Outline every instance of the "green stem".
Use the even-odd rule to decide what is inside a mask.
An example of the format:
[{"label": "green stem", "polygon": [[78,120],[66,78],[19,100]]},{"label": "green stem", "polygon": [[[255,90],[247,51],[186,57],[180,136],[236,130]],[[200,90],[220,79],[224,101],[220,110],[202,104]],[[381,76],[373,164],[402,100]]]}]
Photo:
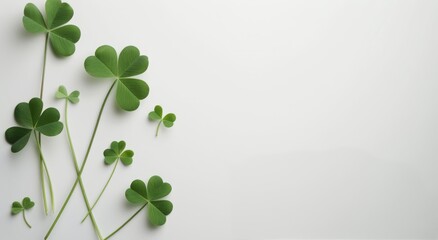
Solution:
[{"label": "green stem", "polygon": [[142,210],[146,207],[147,203],[146,203],[126,221],[118,228],[103,240],[106,240],[113,236],[114,235],[126,225]]},{"label": "green stem", "polygon": [[41,154],[39,154],[40,162],[40,179],[42,190],[43,199],[44,209],[45,215],[48,215],[48,208],[46,192],[45,187],[44,169],[43,161],[42,158]]},{"label": "green stem", "polygon": [[37,136],[36,131],[32,132],[34,133],[35,139],[40,156],[40,170],[42,182],[42,188],[44,197],[44,201],[45,209],[47,206],[47,201],[45,191],[44,176],[43,169],[45,170],[48,181],[50,194],[51,204],[52,211],[54,211],[54,196],[51,178],[49,172],[48,168],[45,161],[42,151],[40,141],[39,141]]},{"label": "green stem", "polygon": [[44,54],[43,61],[43,67],[41,80],[40,93],[40,97],[42,100],[43,95],[44,83],[45,75],[46,63],[47,57],[47,53],[48,43],[49,33],[46,33],[45,40]]},{"label": "green stem", "polygon": [[[63,204],[64,208],[68,203],[71,198],[72,194],[78,183],[82,182],[81,179],[81,175],[83,171],[94,140],[105,105],[111,92],[117,81],[114,81],[107,93],[101,106],[95,126],[88,146],[86,154],[83,161],[80,169],[77,173],[77,177],[75,182],[72,187],[69,194],[65,200]],[[82,193],[84,197],[85,203],[87,205],[87,209],[90,213],[90,217],[96,232],[100,240],[102,237],[100,231],[95,221],[94,216],[89,206],[89,202],[86,196],[85,191],[82,184],[80,184],[81,186]],[[56,225],[59,219],[63,212],[63,209],[61,209],[46,235],[44,239],[48,239],[48,238]]]},{"label": "green stem", "polygon": [[31,226],[28,222],[25,215],[25,210],[22,211],[23,215],[22,213],[23,219],[26,225],[30,228],[33,228]]},{"label": "green stem", "polygon": [[159,129],[161,124],[163,120],[160,120],[159,124],[158,124],[156,129],[156,133],[155,137],[159,136],[158,135]]},{"label": "green stem", "polygon": [[118,158],[114,165],[113,169],[110,175],[110,176],[107,181],[97,198],[93,204],[91,208],[82,220],[81,223],[83,223],[89,215],[96,205],[100,199],[110,182],[112,178],[118,164],[120,158]]}]

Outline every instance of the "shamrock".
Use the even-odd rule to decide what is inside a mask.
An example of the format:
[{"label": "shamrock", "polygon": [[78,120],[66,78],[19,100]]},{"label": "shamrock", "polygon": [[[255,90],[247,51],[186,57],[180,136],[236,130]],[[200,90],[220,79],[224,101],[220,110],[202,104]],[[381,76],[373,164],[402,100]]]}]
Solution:
[{"label": "shamrock", "polygon": [[149,87],[144,81],[131,77],[144,73],[148,67],[148,58],[140,53],[136,47],[132,46],[125,47],[117,59],[117,53],[113,47],[105,45],[98,48],[95,52],[95,56],[91,56],[86,59],[84,65],[87,73],[94,77],[101,78],[115,78],[115,83],[117,83],[116,96],[116,102],[123,110],[132,111],[138,108],[141,100],[147,98],[149,91]]},{"label": "shamrock", "polygon": [[24,27],[28,32],[35,33],[46,33],[55,54],[59,56],[71,56],[75,51],[75,43],[79,41],[81,33],[78,27],[74,25],[65,25],[73,16],[74,12],[72,8],[68,3],[64,3],[59,0],[47,0],[45,4],[45,10],[46,14],[45,19],[39,10],[33,3],[29,3],[25,6],[23,19],[22,19]]},{"label": "shamrock", "polygon": [[166,196],[170,193],[172,189],[170,183],[164,183],[161,177],[157,176],[154,176],[150,178],[146,187],[145,183],[141,180],[135,180],[131,183],[130,188],[126,190],[125,194],[126,198],[130,203],[137,204],[143,204],[143,207],[147,205],[148,215],[148,219],[153,225],[158,226],[165,224],[166,220],[166,216],[170,214],[173,209],[173,205],[170,201],[166,200],[159,200]]},{"label": "shamrock", "polygon": [[168,128],[172,127],[174,123],[176,120],[176,115],[172,113],[169,113],[163,117],[163,110],[161,106],[160,105],[156,105],[154,109],[154,111],[151,111],[148,116],[149,120],[154,121],[159,121],[156,131],[156,136],[158,136],[158,134],[161,123],[163,123],[164,126]]},{"label": "shamrock", "polygon": [[61,85],[58,89],[56,93],[55,97],[59,99],[65,99],[74,104],[78,103],[79,101],[79,91],[74,91],[71,93],[69,95],[65,87]]},{"label": "shamrock", "polygon": [[134,154],[135,153],[131,150],[124,150],[127,144],[123,141],[113,141],[111,144],[110,148],[105,150],[104,153],[105,160],[104,160],[106,164],[110,165],[116,161],[116,160],[120,159],[122,163],[126,166],[132,164],[132,158]]},{"label": "shamrock", "polygon": [[[103,154],[105,158],[104,159],[105,164],[110,165],[116,162],[112,171],[106,183],[95,201],[92,206],[91,209],[92,210],[94,209],[110,182],[113,176],[119,161],[119,160],[126,166],[127,166],[131,165],[133,161],[132,157],[134,156],[134,152],[131,150],[124,150],[126,146],[126,145],[125,141],[113,141],[111,144],[110,148],[105,150]],[[83,219],[82,222],[88,217],[89,213],[90,212],[88,212]]]},{"label": "shamrock", "polygon": [[43,111],[43,101],[39,98],[32,98],[29,103],[23,102],[17,105],[14,112],[15,119],[19,126],[11,127],[5,132],[5,136],[8,143],[11,144],[11,151],[15,153],[23,149],[26,145],[32,132],[36,133],[37,132],[47,136],[56,136],[63,130],[63,124],[59,121],[60,115],[57,109],[53,108],[48,108]]},{"label": "shamrock", "polygon": [[34,207],[35,203],[28,197],[24,197],[21,203],[17,201],[16,201],[12,203],[11,212],[14,215],[18,215],[16,214],[22,213],[23,219],[26,224],[30,229],[31,227],[31,226],[28,222],[25,215],[25,211],[30,209]]}]

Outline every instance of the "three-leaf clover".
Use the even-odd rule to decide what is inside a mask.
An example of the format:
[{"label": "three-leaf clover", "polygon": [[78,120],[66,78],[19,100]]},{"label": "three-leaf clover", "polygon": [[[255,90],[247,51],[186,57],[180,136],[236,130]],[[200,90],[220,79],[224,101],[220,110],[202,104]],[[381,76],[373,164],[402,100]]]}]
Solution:
[{"label": "three-leaf clover", "polygon": [[175,121],[176,121],[176,115],[172,113],[170,113],[166,114],[163,118],[163,110],[161,106],[160,105],[156,105],[153,112],[152,110],[148,115],[149,120],[154,121],[159,121],[156,131],[156,136],[158,136],[158,134],[161,123],[166,127],[169,128],[173,126]]},{"label": "three-leaf clover", "polygon": [[[123,165],[128,166],[132,164],[133,160],[134,152],[131,150],[125,150],[126,145],[125,141],[113,141],[110,146],[110,148],[105,150],[103,154],[104,156],[104,160],[105,164],[110,165],[114,163],[115,161],[114,167],[107,181],[91,208],[92,211],[100,199],[110,182],[113,176],[119,161],[120,160],[121,161]],[[83,219],[82,222],[88,217],[89,213],[90,212],[88,212]]]},{"label": "three-leaf clover", "polygon": [[116,160],[120,160],[125,166],[130,166],[128,165],[132,164],[134,153],[132,150],[124,150],[126,146],[126,145],[125,141],[121,141],[117,142],[118,141],[113,141],[111,144],[110,148],[105,150],[103,154],[104,154],[104,160],[107,165],[109,165],[113,164]]},{"label": "three-leaf clover", "polygon": [[28,142],[29,139],[32,132],[36,133],[37,132],[47,136],[55,136],[62,132],[63,124],[59,121],[60,115],[57,109],[53,108],[48,108],[43,111],[43,101],[39,98],[32,98],[29,103],[23,102],[18,104],[15,109],[14,114],[15,119],[19,126],[11,127],[5,132],[5,136],[8,143],[12,145],[11,150],[13,153],[18,152],[24,148]]},{"label": "three-leaf clover", "polygon": [[161,177],[157,176],[154,176],[150,178],[146,187],[145,183],[141,180],[135,180],[131,183],[130,188],[126,190],[125,194],[126,198],[130,203],[137,204],[142,204],[143,206],[147,206],[148,214],[148,219],[153,225],[158,226],[165,224],[166,220],[166,216],[170,214],[173,209],[173,205],[169,200],[160,200],[167,196],[171,192],[172,188],[169,183],[164,183]]},{"label": "three-leaf clover", "polygon": [[95,52],[95,56],[91,56],[86,59],[84,65],[86,70],[91,76],[99,78],[115,78],[116,90],[116,102],[121,108],[127,111],[132,111],[138,108],[141,100],[146,98],[149,93],[149,86],[142,80],[131,77],[144,73],[148,67],[148,59],[145,55],[140,55],[139,49],[133,46],[128,46],[123,49],[117,58],[117,53],[113,47],[105,45],[98,48]]},{"label": "three-leaf clover", "polygon": [[55,95],[56,98],[61,99],[65,99],[74,104],[78,103],[79,102],[79,98],[80,92],[78,91],[74,91],[69,94],[68,93],[65,87],[61,85],[58,89]]},{"label": "three-leaf clover", "polygon": [[31,226],[28,222],[25,215],[25,211],[30,209],[34,207],[35,203],[28,197],[24,197],[21,203],[17,201],[15,201],[12,203],[11,212],[13,215],[18,215],[16,214],[22,213],[23,219],[26,224],[30,229],[31,227]]},{"label": "three-leaf clover", "polygon": [[29,3],[25,6],[23,19],[22,19],[24,27],[28,32],[35,33],[46,33],[55,54],[59,56],[71,56],[75,51],[75,43],[79,41],[81,34],[80,29],[74,25],[64,25],[70,21],[73,16],[74,12],[72,8],[68,3],[64,3],[59,0],[47,0],[45,4],[45,12],[46,14],[45,19],[39,10],[33,3]]}]

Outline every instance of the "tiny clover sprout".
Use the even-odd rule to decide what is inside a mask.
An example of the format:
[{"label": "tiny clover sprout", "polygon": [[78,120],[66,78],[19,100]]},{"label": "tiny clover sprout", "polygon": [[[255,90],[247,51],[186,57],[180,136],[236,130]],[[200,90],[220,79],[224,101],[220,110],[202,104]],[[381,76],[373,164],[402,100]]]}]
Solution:
[{"label": "tiny clover sprout", "polygon": [[166,216],[170,214],[173,209],[173,205],[170,201],[161,199],[165,197],[170,194],[172,188],[170,184],[163,182],[162,178],[158,176],[154,176],[149,179],[147,186],[142,180],[135,180],[131,183],[130,188],[125,191],[125,196],[128,201],[133,204],[137,204],[142,207],[136,212],[126,221],[118,228],[107,237],[104,239],[106,240],[110,238],[125,226],[140,212],[147,206],[147,215],[149,220],[152,225],[156,226],[160,226],[166,224]]},{"label": "tiny clover sprout", "polygon": [[157,124],[156,135],[154,136],[158,136],[158,134],[161,123],[166,127],[169,128],[173,126],[175,121],[176,121],[176,115],[172,113],[169,113],[163,117],[163,110],[161,106],[160,105],[156,105],[153,112],[152,110],[148,115],[149,120],[154,121],[159,121],[158,126]]},{"label": "tiny clover sprout", "polygon": [[37,132],[47,136],[55,136],[61,133],[64,125],[59,121],[60,115],[57,109],[53,108],[48,108],[43,111],[43,101],[39,98],[32,98],[29,103],[23,102],[18,104],[15,109],[14,114],[15,119],[19,126],[12,127],[6,130],[5,136],[8,143],[11,144],[11,151],[15,153],[21,151],[26,145],[32,132]]},{"label": "tiny clover sprout", "polygon": [[118,58],[115,48],[105,45],[98,48],[95,52],[95,56],[91,56],[86,59],[84,63],[84,66],[88,74],[94,77],[101,78],[111,78],[115,79],[113,86],[116,84],[116,102],[123,110],[130,111],[136,110],[139,106],[141,100],[146,98],[149,93],[149,86],[142,80],[131,77],[144,73],[148,67],[148,58],[140,53],[136,47],[130,46],[124,48]]},{"label": "tiny clover sprout", "polygon": [[[105,164],[110,165],[114,163],[115,162],[113,169],[107,181],[91,208],[92,211],[100,199],[110,182],[113,176],[119,161],[120,160],[121,161],[123,165],[128,166],[132,164],[133,160],[134,152],[131,150],[125,150],[126,145],[125,141],[113,141],[111,144],[110,148],[105,150],[103,154],[104,156],[104,160]],[[82,223],[88,217],[89,213],[88,212],[84,218],[83,217]]]},{"label": "tiny clover sprout", "polygon": [[24,197],[21,203],[17,201],[13,202],[12,204],[11,211],[12,215],[16,215],[20,213],[22,213],[23,219],[26,225],[30,228],[31,228],[31,226],[28,222],[25,215],[25,211],[30,209],[34,207],[35,203],[28,197]]},{"label": "tiny clover sprout", "polygon": [[56,98],[59,99],[65,99],[74,104],[78,103],[79,101],[79,95],[80,95],[79,91],[74,91],[71,93],[69,95],[65,87],[61,85],[58,89],[55,95]]},{"label": "tiny clover sprout", "polygon": [[39,10],[33,3],[29,3],[25,6],[23,19],[22,19],[24,27],[28,32],[35,33],[47,33],[46,37],[50,40],[50,43],[55,54],[59,56],[71,56],[75,51],[75,43],[79,41],[81,34],[80,29],[74,25],[64,25],[70,21],[73,16],[74,12],[72,8],[68,3],[64,3],[59,0],[47,0],[45,4],[45,12],[46,14],[45,19]]}]

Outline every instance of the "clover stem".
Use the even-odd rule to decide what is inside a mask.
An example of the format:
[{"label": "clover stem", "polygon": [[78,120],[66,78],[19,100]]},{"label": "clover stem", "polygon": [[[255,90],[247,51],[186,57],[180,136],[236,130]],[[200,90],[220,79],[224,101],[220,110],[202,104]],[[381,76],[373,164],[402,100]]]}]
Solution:
[{"label": "clover stem", "polygon": [[47,176],[50,194],[51,204],[52,211],[54,211],[54,196],[51,178],[49,172],[48,168],[46,164],[45,159],[42,152],[40,141],[39,141],[37,136],[36,131],[33,131],[34,135],[37,146],[37,148],[39,152],[40,158],[40,170],[42,185],[42,189],[44,197],[44,203],[46,214],[47,216],[47,202],[45,189],[44,178],[44,171],[43,173],[44,169]]},{"label": "clover stem", "polygon": [[114,235],[126,225],[141,211],[146,207],[147,203],[146,203],[126,221],[118,228],[103,240],[106,240],[113,236]]},{"label": "clover stem", "polygon": [[77,177],[75,182],[72,188],[62,206],[60,210],[50,228],[45,237],[47,240],[56,225],[58,221],[69,201],[79,181],[79,183],[82,194],[87,210],[90,214],[90,216],[92,223],[97,235],[98,235],[99,239],[103,239],[98,226],[96,222],[90,206],[89,202],[81,176],[77,159],[70,133],[68,125],[68,99],[66,99],[65,106],[64,121],[68,139],[70,150],[72,155],[76,173]]},{"label": "clover stem", "polygon": [[163,120],[160,120],[159,124],[157,125],[155,137],[159,136],[158,135],[159,129],[161,124]]},{"label": "clover stem", "polygon": [[48,43],[49,33],[46,33],[45,40],[44,54],[43,59],[43,65],[41,81],[40,92],[40,97],[42,100],[43,94],[44,85],[45,73],[46,65],[47,53]]},{"label": "clover stem", "polygon": [[26,225],[30,228],[32,228],[30,224],[28,222],[25,215],[25,211],[23,209],[22,213],[23,219]]},{"label": "clover stem", "polygon": [[113,169],[110,175],[110,176],[107,181],[97,198],[93,204],[91,208],[82,220],[81,223],[83,223],[89,215],[90,213],[94,208],[100,199],[107,187],[109,183],[112,178],[118,164],[120,158],[118,158],[114,165]]}]

